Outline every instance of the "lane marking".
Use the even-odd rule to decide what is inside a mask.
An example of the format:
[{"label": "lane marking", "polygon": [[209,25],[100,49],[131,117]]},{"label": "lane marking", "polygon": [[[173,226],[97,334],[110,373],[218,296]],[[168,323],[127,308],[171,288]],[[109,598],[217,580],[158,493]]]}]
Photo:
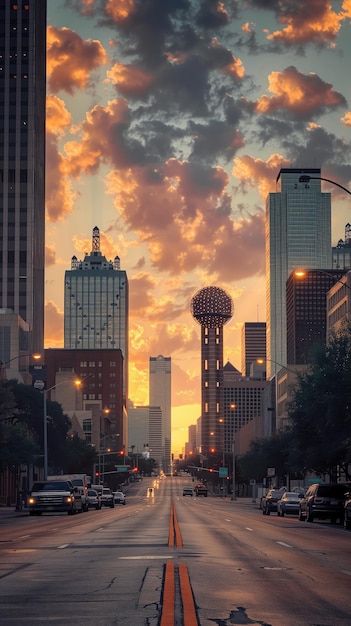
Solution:
[{"label": "lane marking", "polygon": [[69,544],[63,544],[59,546],[57,546],[57,549],[63,549],[69,546]]},{"label": "lane marking", "polygon": [[118,560],[141,560],[146,559],[148,560],[167,559],[169,560],[174,558],[173,556],[169,555],[149,555],[141,556],[143,555],[139,555],[137,556],[132,556],[118,557]]},{"label": "lane marking", "polygon": [[179,574],[181,595],[183,607],[184,626],[198,626],[198,622],[196,614],[195,607],[194,599],[189,577],[188,569],[185,563],[181,563],[178,567]]},{"label": "lane marking", "polygon": [[31,536],[29,533],[28,535],[24,535],[12,540],[13,541],[24,539],[31,537]]},{"label": "lane marking", "polygon": [[230,522],[231,520],[227,518],[225,518],[225,521]]},{"label": "lane marking", "polygon": [[293,546],[284,542],[278,541],[276,543],[283,546],[283,547],[292,548]]},{"label": "lane marking", "polygon": [[347,575],[351,576],[351,571],[345,570],[341,570],[341,572]]},{"label": "lane marking", "polygon": [[245,529],[251,532],[253,532],[253,529],[249,527],[245,527]]},{"label": "lane marking", "polygon": [[167,562],[166,565],[164,583],[163,593],[162,612],[160,626],[174,626],[175,620],[175,579],[174,562]]}]

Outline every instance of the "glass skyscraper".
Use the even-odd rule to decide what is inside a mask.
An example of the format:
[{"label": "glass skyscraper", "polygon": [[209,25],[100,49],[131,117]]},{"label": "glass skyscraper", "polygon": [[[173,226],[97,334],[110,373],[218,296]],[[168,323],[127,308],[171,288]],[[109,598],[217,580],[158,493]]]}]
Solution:
[{"label": "glass skyscraper", "polygon": [[123,400],[126,407],[128,388],[128,313],[129,309],[128,286],[128,279],[125,271],[120,269],[120,260],[117,255],[113,261],[108,261],[100,251],[100,232],[96,226],[93,230],[92,243],[92,250],[90,254],[86,254],[83,261],[78,261],[76,256],[72,256],[71,269],[65,272],[64,302],[64,348],[71,349],[121,349],[123,356]]},{"label": "glass skyscraper", "polygon": [[[331,224],[331,193],[321,193],[320,169],[282,168],[277,177],[277,191],[268,195],[266,209],[266,321],[267,343],[267,376],[271,375],[287,364],[286,284],[289,275],[296,268],[316,269],[332,267]],[[298,181],[302,175],[317,177],[307,183]]]},{"label": "glass skyscraper", "polygon": [[44,279],[45,179],[45,122],[46,70],[46,0],[28,0],[16,3],[9,0],[1,0],[0,5],[0,308],[20,316],[29,326],[29,339],[28,352],[42,353],[44,344]]}]

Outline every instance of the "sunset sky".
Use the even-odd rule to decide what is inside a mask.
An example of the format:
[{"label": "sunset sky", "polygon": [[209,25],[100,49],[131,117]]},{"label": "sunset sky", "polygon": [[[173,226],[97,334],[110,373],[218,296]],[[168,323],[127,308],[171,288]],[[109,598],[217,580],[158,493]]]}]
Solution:
[{"label": "sunset sky", "polygon": [[[135,405],[148,404],[148,357],[161,354],[172,358],[172,449],[177,455],[187,439],[187,427],[200,416],[200,329],[188,310],[191,298],[198,289],[213,284],[226,290],[234,300],[234,317],[224,331],[224,358],[241,370],[240,333],[244,321],[265,321],[264,219],[266,194],[275,190],[275,181],[281,167],[320,167],[323,176],[351,189],[351,0],[285,0],[59,0],[48,0],[46,303],[45,347],[63,347],[63,314],[64,276],[74,254],[80,259],[91,250],[92,229],[97,225],[101,233],[101,251],[109,260],[118,255],[130,281],[130,397]],[[332,192],[333,245],[344,236],[344,225],[351,220],[351,197],[336,187],[323,183],[322,190]]]}]

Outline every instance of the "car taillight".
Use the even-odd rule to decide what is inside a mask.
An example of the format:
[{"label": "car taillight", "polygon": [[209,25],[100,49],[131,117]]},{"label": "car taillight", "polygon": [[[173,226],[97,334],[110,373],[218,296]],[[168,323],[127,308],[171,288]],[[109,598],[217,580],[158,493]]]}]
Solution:
[{"label": "car taillight", "polygon": [[323,503],[324,499],[320,497],[315,497],[314,502],[315,504],[319,504]]}]

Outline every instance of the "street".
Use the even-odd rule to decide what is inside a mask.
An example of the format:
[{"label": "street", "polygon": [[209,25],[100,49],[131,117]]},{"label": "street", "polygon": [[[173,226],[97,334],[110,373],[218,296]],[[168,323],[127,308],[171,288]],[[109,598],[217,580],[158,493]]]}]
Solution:
[{"label": "street", "polygon": [[[161,623],[164,599],[163,588],[168,562],[175,565],[174,625],[187,624],[187,609],[182,606],[178,576],[184,569],[188,573],[198,621],[201,626],[244,624],[268,626],[345,626],[350,624],[350,601],[351,567],[350,560],[351,532],[327,522],[306,523],[292,517],[263,516],[258,506],[250,501],[216,497],[182,497],[183,487],[193,485],[190,478],[167,478],[163,480],[146,479],[127,488],[127,505],[70,516],[62,514],[47,514],[40,517],[21,515],[11,517],[1,516],[0,569],[0,624],[33,626],[39,623],[136,626],[156,626]],[[173,505],[182,542],[169,545],[170,515]]]}]

